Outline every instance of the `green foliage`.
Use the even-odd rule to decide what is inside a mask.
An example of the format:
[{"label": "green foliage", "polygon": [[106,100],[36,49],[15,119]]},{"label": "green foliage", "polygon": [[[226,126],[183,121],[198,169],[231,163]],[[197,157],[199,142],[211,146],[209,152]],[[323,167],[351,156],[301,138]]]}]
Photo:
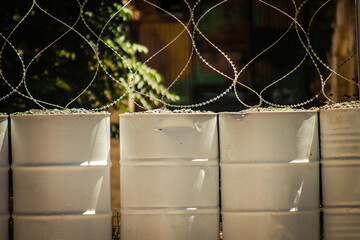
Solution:
[{"label": "green foliage", "polygon": [[[165,101],[178,101],[178,96],[168,92],[163,84],[163,77],[159,72],[138,61],[138,54],[149,52],[145,46],[135,43],[131,36],[131,21],[134,16],[134,12],[120,3],[108,0],[92,1],[81,3],[74,1],[53,1],[37,0],[36,4],[26,18],[12,34],[11,32],[31,7],[32,3],[19,0],[3,2],[0,11],[0,32],[4,37],[0,38],[1,47],[4,46],[1,56],[0,67],[4,78],[14,87],[21,83],[18,90],[27,96],[27,89],[34,98],[61,106],[80,107],[91,109],[101,107],[113,102],[124,96],[114,107],[125,110],[129,106],[127,90],[136,103],[146,108],[152,108],[161,104],[159,101],[163,96]],[[35,102],[15,93],[0,102],[0,112],[8,112],[21,111],[31,108],[38,108]],[[0,98],[6,96],[12,89],[0,78]],[[8,41],[12,44],[21,57],[26,70],[25,79],[21,61],[12,47],[3,38],[8,36]],[[73,26],[74,31],[69,31],[69,26]],[[49,106],[40,102],[45,108]],[[80,16],[81,8],[84,13]]]}]

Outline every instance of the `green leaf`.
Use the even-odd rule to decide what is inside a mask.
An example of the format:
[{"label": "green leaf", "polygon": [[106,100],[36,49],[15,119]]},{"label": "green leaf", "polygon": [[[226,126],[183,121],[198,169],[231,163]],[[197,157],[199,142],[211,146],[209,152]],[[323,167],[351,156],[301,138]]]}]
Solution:
[{"label": "green leaf", "polygon": [[56,78],[56,79],[55,83],[56,87],[63,89],[67,91],[71,91],[72,89],[70,85],[64,81],[59,78]]}]

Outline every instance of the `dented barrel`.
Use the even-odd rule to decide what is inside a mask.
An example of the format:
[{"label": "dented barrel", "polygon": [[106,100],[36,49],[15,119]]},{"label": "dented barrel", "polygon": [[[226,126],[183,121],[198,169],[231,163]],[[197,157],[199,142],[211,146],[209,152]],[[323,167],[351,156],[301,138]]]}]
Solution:
[{"label": "dented barrel", "polygon": [[111,208],[110,175],[110,117],[107,113],[45,114],[31,115],[27,114],[11,116],[12,144],[13,158],[12,167],[13,171],[14,221],[14,240],[26,239],[31,240],[52,240],[65,239],[69,240],[86,239],[112,239],[111,223],[112,212]]},{"label": "dented barrel", "polygon": [[157,239],[170,239],[177,240],[184,239],[215,240],[219,239],[219,183],[217,115],[208,113],[139,113],[135,114],[120,114],[121,174],[121,237],[128,240]]},{"label": "dented barrel", "polygon": [[297,240],[318,240],[320,236],[320,212],[319,205],[320,199],[319,162],[318,121],[318,111],[273,111],[253,112],[249,111],[242,113],[219,113],[220,160],[221,176],[222,222],[224,240],[234,240],[240,237],[245,240],[276,240],[280,239]]}]

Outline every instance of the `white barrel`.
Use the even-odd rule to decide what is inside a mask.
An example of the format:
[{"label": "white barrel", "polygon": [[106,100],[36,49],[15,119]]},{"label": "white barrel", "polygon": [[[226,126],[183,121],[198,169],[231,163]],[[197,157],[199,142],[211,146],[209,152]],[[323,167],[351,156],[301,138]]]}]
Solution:
[{"label": "white barrel", "polygon": [[324,240],[356,239],[360,239],[360,230],[359,226],[360,222],[360,191],[359,187],[360,179],[360,108],[349,108],[347,109],[335,108],[333,109],[324,109],[320,110],[320,132],[322,163],[322,183],[324,235]]},{"label": "white barrel", "polygon": [[176,240],[185,239],[214,240],[219,238],[219,177],[218,154],[217,114],[204,113],[171,113],[167,114],[153,113],[140,113],[136,114],[120,114],[121,172],[121,237],[128,240],[156,239],[169,239]]},{"label": "white barrel", "polygon": [[215,208],[201,209],[193,208],[177,209],[165,208],[159,209],[154,208],[150,209],[123,209],[121,212],[121,239],[186,239],[186,240],[199,239],[219,239],[219,210]]},{"label": "white barrel", "polygon": [[319,162],[319,149],[318,124],[317,111],[291,111],[287,112],[256,112],[246,113],[220,113],[219,118],[220,131],[221,163],[233,162],[238,163],[296,163]]},{"label": "white barrel", "polygon": [[108,187],[110,184],[110,176],[108,166],[93,166],[89,167],[67,166],[44,166],[42,167],[13,167],[13,178],[16,180],[13,185],[14,193],[14,204],[17,213],[28,214],[36,214],[41,215],[45,213],[50,214],[77,213],[84,213],[92,211],[103,212],[109,212],[109,207],[111,203],[110,198],[110,193]]},{"label": "white barrel", "polygon": [[336,160],[334,161],[351,160],[360,160],[360,108],[350,108],[348,109],[324,109],[320,110],[320,129],[321,151],[321,161],[329,161]]},{"label": "white barrel", "polygon": [[8,203],[9,191],[9,157],[8,134],[8,117],[4,116],[0,116],[0,240],[8,240],[8,232],[9,226],[8,228],[9,213],[8,209],[9,209]]},{"label": "white barrel", "polygon": [[[122,162],[121,178],[125,181],[121,186],[122,193],[122,206],[134,208],[140,208],[145,206],[158,207],[170,207],[168,208],[196,206],[207,207],[212,208],[218,201],[218,194],[213,186],[218,186],[219,179],[218,166],[217,161],[202,162],[182,161],[172,161],[165,159],[162,161],[156,161],[149,163],[137,163],[133,164],[129,162]],[[169,192],[164,190],[169,188]]]},{"label": "white barrel", "polygon": [[359,208],[348,208],[342,207],[344,208],[326,208],[323,210],[324,232],[324,239],[329,240],[356,240],[360,239],[360,212]]},{"label": "white barrel", "polygon": [[348,161],[344,160],[340,161],[323,161],[322,164],[323,200],[323,204],[325,208],[332,207],[338,208],[341,207],[351,208],[352,207],[360,207],[360,190],[359,186],[360,182],[360,158],[359,161]]},{"label": "white barrel", "polygon": [[307,240],[309,239],[320,240],[320,228],[319,224],[320,220],[319,210],[313,211],[283,212],[227,212],[222,214],[222,226],[224,239],[264,240],[283,240],[294,239]]},{"label": "white barrel", "polygon": [[221,169],[222,179],[221,183],[222,199],[222,208],[225,210],[258,211],[297,211],[318,209],[319,205],[319,163],[288,164],[284,163],[272,164],[266,164],[222,164]]},{"label": "white barrel", "polygon": [[[45,239],[60,240],[69,239],[73,240],[78,239],[89,239],[93,240],[106,239],[112,239],[111,222],[112,213],[100,213],[93,215],[82,215],[78,214],[60,215],[17,215],[13,217],[15,225],[15,235],[16,239]],[[110,230],[107,230],[110,226]]]},{"label": "white barrel", "polygon": [[78,166],[99,165],[107,165],[110,161],[110,127],[108,114],[64,114],[62,115],[17,115],[11,117],[12,123],[12,148],[14,148],[13,155],[13,166],[31,166],[54,165],[74,165]]},{"label": "white barrel", "polygon": [[[318,120],[317,111],[287,111],[271,112],[230,113],[219,113],[219,119],[221,186],[223,233],[224,239],[231,240],[242,236],[242,239],[260,240],[264,239],[275,240],[279,239],[300,240],[304,239],[311,240],[318,240],[320,236],[320,211],[319,207],[320,199],[319,160]],[[254,231],[254,229],[261,229],[261,231]]]},{"label": "white barrel", "polygon": [[112,218],[110,183],[110,116],[106,113],[79,114],[65,114],[15,115],[11,117],[12,143],[13,158],[12,165],[13,172],[14,218],[14,240],[27,239],[31,240],[84,239],[111,239]]}]

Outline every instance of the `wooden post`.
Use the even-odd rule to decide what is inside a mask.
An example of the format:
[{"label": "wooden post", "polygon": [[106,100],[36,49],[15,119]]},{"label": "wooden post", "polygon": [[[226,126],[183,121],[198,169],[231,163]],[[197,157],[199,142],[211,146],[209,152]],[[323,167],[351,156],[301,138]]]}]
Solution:
[{"label": "wooden post", "polygon": [[[331,60],[331,68],[338,71],[337,72],[341,75],[351,80],[355,76],[357,65],[355,59],[354,59],[341,66],[354,52],[356,48],[355,28],[355,12],[353,3],[347,0],[338,0],[336,5],[336,19],[334,31],[332,39]],[[336,102],[339,102],[355,100],[358,92],[356,82],[349,82],[334,74],[333,74],[329,81],[331,98]],[[342,68],[338,69],[340,65]]]}]

